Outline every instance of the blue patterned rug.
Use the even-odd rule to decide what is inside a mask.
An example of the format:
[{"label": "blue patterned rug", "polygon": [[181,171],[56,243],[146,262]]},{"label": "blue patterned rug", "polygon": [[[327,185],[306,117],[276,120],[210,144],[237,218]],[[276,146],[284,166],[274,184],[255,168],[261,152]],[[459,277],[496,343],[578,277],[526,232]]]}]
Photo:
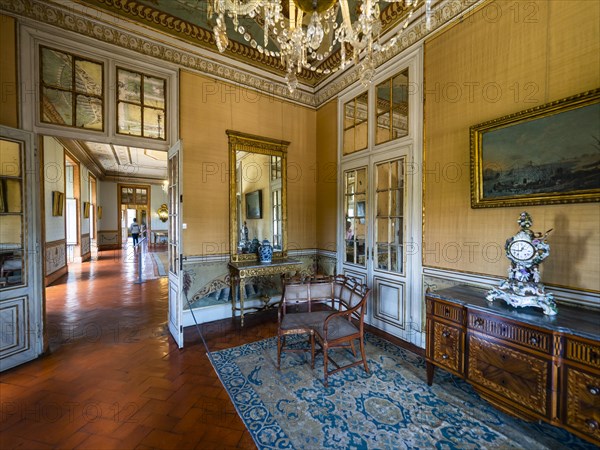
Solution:
[{"label": "blue patterned rug", "polygon": [[[259,449],[432,449],[595,449],[598,448],[561,429],[546,424],[530,423],[511,417],[497,410],[481,399],[467,383],[438,369],[431,387],[427,386],[424,359],[373,335],[367,335],[366,351],[371,372],[367,375],[361,366],[345,370],[329,377],[329,388],[323,386],[323,357],[317,357],[314,370],[310,369],[309,356],[301,353],[283,353],[281,371],[276,370],[276,337],[230,349],[210,353],[213,365],[237,410]],[[341,350],[333,358],[342,361],[349,352]]]}]

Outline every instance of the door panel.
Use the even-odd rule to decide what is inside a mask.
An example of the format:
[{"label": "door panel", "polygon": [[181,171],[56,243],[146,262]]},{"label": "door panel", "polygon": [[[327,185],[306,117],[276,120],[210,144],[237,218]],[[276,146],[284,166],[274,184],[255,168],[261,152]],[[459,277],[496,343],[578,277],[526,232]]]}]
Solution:
[{"label": "door panel", "polygon": [[404,283],[396,282],[391,282],[382,278],[375,277],[373,285],[374,296],[373,297],[373,308],[372,315],[373,319],[385,323],[380,326],[386,331],[387,325],[391,325],[400,329],[404,329],[406,321],[406,305],[404,292],[405,288]]},{"label": "door panel", "polygon": [[41,262],[39,248],[40,231],[39,198],[39,167],[37,152],[34,147],[32,134],[18,130],[0,126],[0,372],[33,359],[40,355],[43,347],[42,334],[42,300]]},{"label": "door panel", "polygon": [[372,325],[410,342],[412,333],[410,323],[413,309],[419,309],[419,305],[413,305],[409,303],[411,287],[408,282],[411,271],[410,264],[407,264],[406,245],[408,241],[407,226],[410,222],[410,208],[408,186],[405,181],[406,167],[411,149],[408,145],[399,148],[362,158],[343,164],[342,171],[343,212],[342,216],[345,226],[340,272],[364,280],[372,290],[366,320]]},{"label": "door panel", "polygon": [[182,146],[180,140],[169,150],[168,157],[168,173],[169,221],[168,244],[169,268],[169,313],[168,322],[170,332],[180,348],[184,346],[183,335],[183,325],[182,321],[183,311],[183,302],[181,290],[182,284],[182,273],[181,260],[182,256],[181,235],[181,185],[182,179],[181,160]]}]

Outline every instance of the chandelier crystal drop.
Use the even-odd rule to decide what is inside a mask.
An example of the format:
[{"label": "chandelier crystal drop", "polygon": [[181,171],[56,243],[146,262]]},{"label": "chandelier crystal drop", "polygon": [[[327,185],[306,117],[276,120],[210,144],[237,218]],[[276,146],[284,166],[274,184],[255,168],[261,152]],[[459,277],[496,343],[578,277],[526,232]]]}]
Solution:
[{"label": "chandelier crystal drop", "polygon": [[[378,53],[386,52],[397,43],[399,34],[406,28],[416,8],[426,1],[427,25],[430,26],[431,0],[209,0],[208,17],[214,23],[213,32],[218,50],[222,53],[228,48],[230,38],[227,33],[226,16],[232,21],[234,30],[262,54],[279,58],[287,73],[286,80],[290,93],[294,92],[298,85],[297,75],[306,70],[326,75],[345,69],[351,61],[357,66],[360,82],[367,87],[374,75]],[[380,3],[402,3],[408,12],[403,25],[396,34],[384,44],[379,43],[382,26],[380,16]],[[339,48],[339,66],[320,68],[320,64]],[[240,17],[248,17],[256,22],[256,27],[244,23],[246,27],[239,24]],[[262,27],[262,36],[253,36],[251,29]]]}]

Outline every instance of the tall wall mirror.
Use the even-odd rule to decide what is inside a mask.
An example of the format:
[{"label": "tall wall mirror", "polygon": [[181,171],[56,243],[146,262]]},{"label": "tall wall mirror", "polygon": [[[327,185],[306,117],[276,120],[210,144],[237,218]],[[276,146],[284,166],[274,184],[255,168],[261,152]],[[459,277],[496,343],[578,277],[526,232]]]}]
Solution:
[{"label": "tall wall mirror", "polygon": [[230,252],[232,261],[257,261],[257,245],[267,238],[273,247],[273,258],[277,259],[287,257],[287,188],[286,184],[287,174],[287,149],[289,142],[227,130],[229,145],[230,179]]}]

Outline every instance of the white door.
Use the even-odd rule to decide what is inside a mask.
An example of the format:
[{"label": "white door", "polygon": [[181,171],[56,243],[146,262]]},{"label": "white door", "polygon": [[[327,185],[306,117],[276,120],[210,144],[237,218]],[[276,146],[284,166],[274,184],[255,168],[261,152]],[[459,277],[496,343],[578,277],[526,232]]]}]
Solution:
[{"label": "white door", "polygon": [[371,164],[372,208],[369,215],[372,225],[369,239],[371,251],[370,268],[370,277],[373,293],[368,314],[369,324],[412,343],[416,334],[421,330],[413,321],[419,311],[412,310],[420,304],[413,305],[411,299],[415,298],[412,291],[415,286],[411,281],[413,267],[412,260],[411,235],[412,227],[421,225],[412,220],[411,213],[410,178],[406,176],[410,152],[408,146],[374,158]]},{"label": "white door", "polygon": [[40,251],[41,225],[39,211],[39,167],[37,151],[33,141],[33,134],[10,128],[0,126],[0,372],[36,358],[42,353],[43,347],[42,331],[43,319],[42,277]]},{"label": "white door", "polygon": [[180,348],[184,346],[183,335],[183,327],[182,318],[183,312],[182,283],[182,258],[181,231],[181,207],[182,207],[181,196],[182,169],[181,166],[182,144],[180,140],[168,151],[168,176],[169,218],[168,245],[169,267],[169,316],[168,323],[170,332]]},{"label": "white door", "polygon": [[339,256],[340,272],[347,276],[353,277],[368,285],[372,290],[367,310],[366,321],[375,327],[417,345],[421,343],[420,316],[420,286],[418,278],[420,271],[419,253],[415,251],[415,227],[421,226],[413,207],[413,177],[409,173],[412,166],[410,146],[406,145],[385,152],[344,163],[342,167],[342,184],[341,218],[343,238]]}]

